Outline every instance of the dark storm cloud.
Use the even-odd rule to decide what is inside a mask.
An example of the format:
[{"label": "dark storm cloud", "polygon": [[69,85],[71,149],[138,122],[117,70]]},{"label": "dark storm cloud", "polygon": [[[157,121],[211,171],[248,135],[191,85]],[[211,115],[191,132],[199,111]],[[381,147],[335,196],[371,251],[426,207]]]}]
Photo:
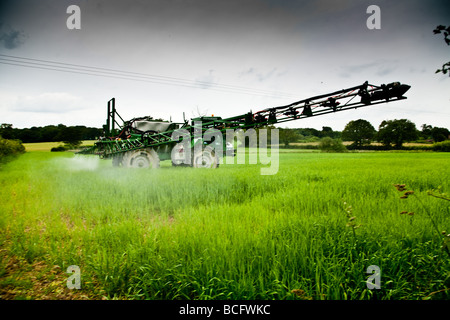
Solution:
[{"label": "dark storm cloud", "polygon": [[0,23],[0,40],[1,46],[7,49],[13,49],[17,48],[24,43],[26,36],[24,32],[19,30],[16,30],[8,26],[3,25],[5,24]]},{"label": "dark storm cloud", "polygon": [[[186,105],[206,105],[211,101],[231,115],[241,111],[239,104],[269,106],[280,101],[246,95],[230,96],[222,84],[237,87],[281,91],[307,97],[346,85],[352,86],[365,80],[375,84],[399,80],[422,90],[411,90],[416,96],[403,103],[420,105],[426,103],[442,108],[437,100],[448,101],[448,94],[434,71],[448,60],[448,47],[440,37],[433,35],[432,31],[438,24],[449,25],[450,0],[244,0],[73,0],[67,1],[45,0],[0,0],[0,23],[11,28],[0,30],[0,52],[15,48],[13,55],[37,59],[140,73],[183,80],[189,83],[178,96],[170,86],[160,87],[150,82],[132,83],[111,78],[98,82],[96,78],[74,73],[57,73],[50,70],[27,69],[9,65],[0,65],[0,75],[10,87],[0,92],[0,101],[8,107],[6,115],[12,110],[21,111],[42,110],[42,114],[59,114],[58,105],[75,106],[80,101],[73,101],[70,97],[91,96],[96,100],[113,93],[132,100],[145,100],[151,94],[156,104],[166,106],[164,112],[175,106],[184,112]],[[72,4],[81,6],[81,30],[70,30],[66,27],[67,7]],[[369,14],[365,11],[372,3],[381,7],[381,30],[368,30],[366,23]],[[28,90],[27,99],[17,99]],[[424,92],[431,93],[422,99],[419,94]],[[431,94],[437,102],[429,102]],[[23,122],[22,113],[16,118]],[[223,97],[220,88],[228,95]],[[136,102],[134,108],[143,103]]]},{"label": "dark storm cloud", "polygon": [[[237,0],[217,1],[194,0],[196,1],[154,0],[149,2],[141,1],[98,1],[92,4],[86,3],[84,22],[93,21],[93,28],[97,28],[111,32],[116,30],[119,25],[122,32],[136,32],[140,34],[144,31],[150,36],[164,36],[167,41],[193,42],[194,44],[201,43],[206,46],[216,45],[218,41],[225,45],[233,46],[237,39],[246,40],[250,44],[262,37],[276,34],[283,36],[282,31],[287,31],[291,22],[286,20],[285,11],[267,6],[259,0],[235,1]],[[181,46],[179,50],[185,50]]]}]

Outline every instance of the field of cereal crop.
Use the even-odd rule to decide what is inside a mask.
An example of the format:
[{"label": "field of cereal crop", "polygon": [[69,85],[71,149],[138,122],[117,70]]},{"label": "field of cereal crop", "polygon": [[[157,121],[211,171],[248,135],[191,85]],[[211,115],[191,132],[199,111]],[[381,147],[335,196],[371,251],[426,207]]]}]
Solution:
[{"label": "field of cereal crop", "polygon": [[[158,170],[114,168],[109,161],[90,156],[75,156],[71,153],[36,152],[27,153],[0,168],[0,233],[2,262],[0,266],[0,293],[5,299],[69,298],[76,293],[66,288],[67,266],[76,265],[81,269],[81,287],[72,298],[107,299],[312,299],[316,300],[421,299],[449,299],[450,258],[442,248],[442,231],[450,231],[450,202],[427,195],[427,191],[441,187],[444,193],[450,190],[450,155],[446,153],[400,153],[380,152],[339,154],[290,152],[280,153],[280,165],[277,175],[260,175],[260,165],[221,165],[217,170],[174,167],[163,162]],[[369,289],[367,268],[374,265],[380,268],[380,289]],[[404,200],[393,184],[404,184],[415,193]]]}]

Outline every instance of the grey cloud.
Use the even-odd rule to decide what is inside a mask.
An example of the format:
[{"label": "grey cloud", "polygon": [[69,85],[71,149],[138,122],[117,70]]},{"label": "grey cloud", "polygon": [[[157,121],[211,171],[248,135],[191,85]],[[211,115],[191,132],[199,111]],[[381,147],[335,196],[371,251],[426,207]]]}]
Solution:
[{"label": "grey cloud", "polygon": [[419,68],[411,67],[409,70],[410,73],[413,74],[423,74],[427,73],[427,69],[425,68]]},{"label": "grey cloud", "polygon": [[209,73],[206,75],[201,76],[195,79],[196,85],[201,88],[204,89],[208,89],[214,86],[214,80],[213,71],[215,70],[209,70]]},{"label": "grey cloud", "polygon": [[367,63],[355,65],[351,65],[343,66],[340,69],[339,75],[344,78],[347,78],[353,75],[359,74],[365,72],[369,70],[379,76],[384,76],[392,73],[396,69],[398,65],[398,61],[378,61]]},{"label": "grey cloud", "polygon": [[262,82],[270,78],[275,75],[279,76],[283,74],[283,72],[278,72],[277,74],[277,68],[274,68],[269,71],[265,72],[262,72],[253,67],[251,67],[246,70],[242,72],[238,73],[240,77],[249,76],[256,78],[259,82]]},{"label": "grey cloud", "polygon": [[18,47],[24,43],[26,36],[24,32],[23,31],[15,30],[8,26],[4,26],[2,23],[0,26],[0,42],[4,48],[12,50]]}]

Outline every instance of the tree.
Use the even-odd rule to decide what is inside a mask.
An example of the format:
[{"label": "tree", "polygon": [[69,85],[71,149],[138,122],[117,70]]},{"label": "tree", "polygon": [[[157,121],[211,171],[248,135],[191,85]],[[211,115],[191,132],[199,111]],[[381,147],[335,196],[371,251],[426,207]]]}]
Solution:
[{"label": "tree", "polygon": [[336,138],[340,138],[341,137],[341,133],[333,130],[332,128],[327,126],[323,126],[322,129],[322,131],[320,133],[321,137],[330,137],[334,139]]},{"label": "tree", "polygon": [[298,141],[299,137],[299,136],[295,129],[283,128],[279,128],[279,139],[280,143],[284,143],[285,147],[289,147],[289,143]]},{"label": "tree", "polygon": [[433,127],[431,130],[431,137],[433,138],[434,142],[440,142],[448,139],[450,132],[448,129],[439,127]]},{"label": "tree", "polygon": [[431,137],[431,130],[433,129],[432,125],[423,124],[422,127],[421,133],[423,138],[426,139],[432,138]]},{"label": "tree", "polygon": [[316,129],[312,128],[298,128],[300,129],[296,129],[297,134],[307,137],[309,136],[310,137],[312,136],[321,138],[322,136],[321,132]]},{"label": "tree", "polygon": [[[450,26],[446,27],[442,25],[439,25],[433,30],[434,34],[439,34],[443,33],[444,35],[444,40],[448,46],[449,44],[450,46],[450,37],[449,39],[450,33]],[[450,77],[450,62],[446,62],[448,63],[443,64],[442,69],[438,69],[435,73],[437,73],[441,72],[445,75],[448,71]]]},{"label": "tree", "polygon": [[440,142],[449,139],[450,134],[450,130],[446,128],[438,127],[434,127],[430,125],[423,124],[422,127],[421,134],[424,139],[433,139],[435,143],[436,142]]},{"label": "tree", "polygon": [[404,142],[411,141],[417,139],[417,130],[415,124],[410,121],[406,119],[401,119],[399,120],[395,119],[393,120],[387,120],[383,121],[380,125],[377,137],[378,141],[382,142],[384,145],[389,146],[393,143],[396,148],[401,148]]},{"label": "tree", "polygon": [[74,147],[79,146],[81,143],[82,137],[82,133],[79,127],[67,127],[61,124],[57,127],[60,128],[59,134],[55,137],[56,142],[57,141],[62,141],[67,144]]},{"label": "tree", "polygon": [[372,123],[362,119],[350,121],[344,129],[342,133],[342,137],[344,141],[353,141],[353,144],[360,147],[364,144],[370,144],[370,142],[373,138],[375,136],[376,132],[375,128],[370,124]]},{"label": "tree", "polygon": [[13,139],[14,137],[13,128],[12,124],[4,123],[3,122],[0,126],[0,136],[1,136],[5,139]]},{"label": "tree", "polygon": [[17,137],[19,139],[23,142],[33,143],[42,141],[41,138],[41,136],[40,129],[36,127],[32,127],[30,128],[26,128],[19,131]]},{"label": "tree", "polygon": [[50,125],[43,127],[41,130],[41,140],[45,141],[46,142],[53,142],[58,140],[55,140],[55,139],[59,133],[59,130],[57,126],[51,125]]}]

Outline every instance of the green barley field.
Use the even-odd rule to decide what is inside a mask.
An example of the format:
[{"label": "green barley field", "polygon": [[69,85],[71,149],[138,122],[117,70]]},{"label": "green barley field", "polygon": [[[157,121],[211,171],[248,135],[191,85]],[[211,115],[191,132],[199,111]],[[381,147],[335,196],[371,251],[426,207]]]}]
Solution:
[{"label": "green barley field", "polygon": [[[2,299],[246,299],[361,300],[418,300],[427,299],[444,300],[450,298],[450,257],[442,247],[445,233],[450,233],[450,202],[430,196],[427,191],[439,188],[448,194],[450,190],[450,154],[427,152],[408,153],[376,152],[337,154],[288,150],[280,153],[280,168],[276,175],[260,175],[261,164],[222,165],[217,169],[200,169],[173,167],[166,161],[156,170],[113,168],[111,162],[91,156],[76,156],[72,153],[29,152],[0,167],[0,241],[1,245],[0,294]],[[80,266],[81,290],[69,290],[66,285],[69,275],[66,271],[70,265]],[[380,289],[369,289],[367,268],[373,265],[380,267]],[[403,184],[415,193],[404,199],[393,184]]]}]

